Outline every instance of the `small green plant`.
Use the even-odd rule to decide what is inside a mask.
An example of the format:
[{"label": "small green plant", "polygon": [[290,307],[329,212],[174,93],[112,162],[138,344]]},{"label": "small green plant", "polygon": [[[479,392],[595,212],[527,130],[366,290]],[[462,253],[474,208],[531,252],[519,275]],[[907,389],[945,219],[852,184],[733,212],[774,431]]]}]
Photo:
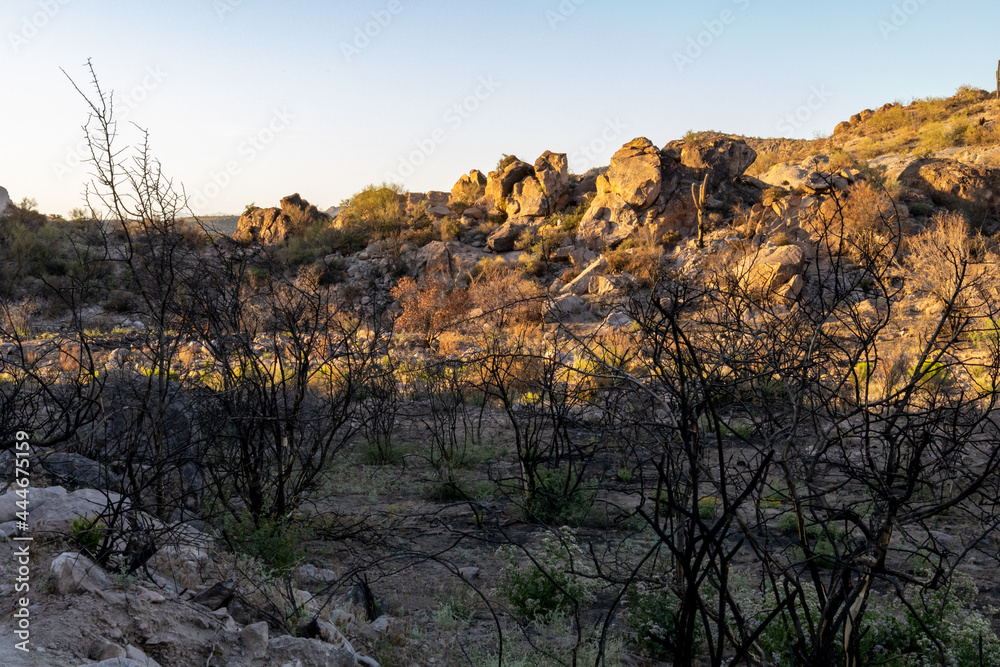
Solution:
[{"label": "small green plant", "polygon": [[778,530],[783,534],[790,535],[798,534],[798,518],[794,512],[786,512],[780,516],[777,525]]},{"label": "small green plant", "polygon": [[540,549],[534,554],[534,563],[529,559],[519,559],[517,550],[512,546],[501,547],[497,554],[504,563],[500,572],[498,589],[507,600],[516,615],[526,621],[538,620],[545,621],[567,615],[578,607],[588,603],[594,598],[594,586],[587,577],[589,573],[586,557],[571,529],[563,527],[560,531],[548,534],[543,538]]},{"label": "small green plant", "polygon": [[498,161],[496,168],[496,171],[501,172],[509,166],[516,162],[520,159],[515,155],[502,154],[502,157]]},{"label": "small green plant", "polygon": [[653,658],[668,659],[673,656],[673,649],[677,644],[677,634],[676,625],[679,603],[674,593],[669,587],[644,582],[640,582],[627,589],[624,600],[625,620],[634,642],[648,651]]},{"label": "small green plant", "polygon": [[916,217],[930,217],[934,214],[936,210],[934,206],[925,202],[918,201],[916,202],[911,202],[907,204],[907,208],[911,216]]},{"label": "small green plant", "polygon": [[944,363],[940,361],[934,361],[930,359],[926,359],[921,363],[919,367],[914,367],[908,375],[912,378],[917,377],[919,386],[933,390],[939,389],[950,381],[950,376]]},{"label": "small green plant", "polygon": [[708,520],[714,517],[722,502],[718,497],[704,497],[699,500],[698,505],[699,516],[704,520]]},{"label": "small green plant", "polygon": [[224,531],[224,539],[234,552],[257,559],[265,569],[272,573],[288,573],[305,557],[301,546],[302,532],[287,519],[260,519],[256,522],[249,516],[243,516],[238,520],[230,518]]},{"label": "small green plant", "polygon": [[578,479],[576,471],[570,466],[562,466],[555,468],[538,467],[534,471],[534,487],[526,502],[525,512],[528,520],[549,524],[581,525],[590,517],[596,491],[585,484],[583,480]]},{"label": "small green plant", "polygon": [[72,536],[75,543],[84,551],[88,553],[92,556],[96,555],[102,541],[104,533],[104,526],[99,521],[99,517],[91,517],[81,516],[73,520],[72,527]]},{"label": "small green plant", "polygon": [[791,238],[784,232],[777,232],[771,239],[772,244],[779,247],[790,245],[792,242]]}]

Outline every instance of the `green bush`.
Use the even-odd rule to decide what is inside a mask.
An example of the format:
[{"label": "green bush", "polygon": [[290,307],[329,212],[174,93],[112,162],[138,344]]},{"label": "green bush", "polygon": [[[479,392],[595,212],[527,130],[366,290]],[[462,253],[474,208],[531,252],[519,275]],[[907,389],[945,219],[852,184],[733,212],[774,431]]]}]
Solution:
[{"label": "green bush", "polygon": [[72,537],[74,542],[84,551],[88,553],[92,556],[96,555],[102,541],[104,533],[104,527],[96,516],[91,518],[80,516],[72,522]]},{"label": "green bush", "polygon": [[936,210],[934,206],[925,202],[912,202],[907,205],[907,208],[911,216],[916,217],[929,217],[933,215]]},{"label": "green bush", "polygon": [[677,645],[676,623],[679,604],[676,597],[669,587],[640,582],[628,588],[624,598],[624,619],[630,631],[632,641],[646,650],[653,657],[659,659],[670,659],[673,654],[672,648]]},{"label": "green bush", "polygon": [[255,524],[250,516],[245,516],[237,520],[231,517],[227,523],[224,535],[228,545],[237,554],[257,559],[269,572],[286,573],[292,570],[304,557],[301,545],[302,536],[301,531],[286,519],[261,519]]},{"label": "green bush", "polygon": [[368,186],[349,200],[345,209],[341,215],[349,225],[359,230],[365,235],[381,239],[401,230],[405,214],[404,206],[401,196],[404,190],[396,184],[383,183],[379,186],[373,185]]},{"label": "green bush", "polygon": [[587,577],[586,556],[578,544],[572,530],[565,527],[557,534],[548,534],[543,538],[540,551],[533,555],[537,563],[520,561],[517,556],[518,552],[512,545],[499,548],[498,555],[504,564],[500,572],[498,589],[508,602],[516,615],[525,621],[540,620],[545,621],[564,616],[573,611],[577,606],[589,603],[594,598],[594,586]]},{"label": "green bush", "polygon": [[590,488],[583,482],[578,482],[577,473],[569,466],[561,466],[556,468],[539,467],[534,470],[534,490],[527,499],[525,508],[528,520],[547,524],[566,525],[580,525],[590,517],[596,490]]}]

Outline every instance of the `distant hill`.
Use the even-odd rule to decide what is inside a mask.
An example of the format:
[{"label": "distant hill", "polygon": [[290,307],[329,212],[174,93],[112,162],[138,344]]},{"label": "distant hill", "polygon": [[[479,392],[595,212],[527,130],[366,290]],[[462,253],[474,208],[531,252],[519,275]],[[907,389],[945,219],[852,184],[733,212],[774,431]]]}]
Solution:
[{"label": "distant hill", "polygon": [[[196,219],[211,231],[225,234],[231,236],[236,232],[239,220],[239,216],[235,215],[218,215],[214,216],[201,216]],[[183,222],[195,222],[196,218],[183,218]]]}]

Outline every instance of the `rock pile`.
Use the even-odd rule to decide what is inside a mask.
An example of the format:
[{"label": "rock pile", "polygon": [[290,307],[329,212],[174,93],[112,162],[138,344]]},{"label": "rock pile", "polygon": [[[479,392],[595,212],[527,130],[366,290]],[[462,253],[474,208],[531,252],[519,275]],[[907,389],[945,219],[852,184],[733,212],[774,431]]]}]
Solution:
[{"label": "rock pile", "polygon": [[271,244],[283,242],[289,235],[301,233],[318,218],[326,216],[315,207],[304,200],[297,193],[281,199],[280,208],[252,208],[243,213],[238,222],[237,231],[234,236],[237,240]]}]

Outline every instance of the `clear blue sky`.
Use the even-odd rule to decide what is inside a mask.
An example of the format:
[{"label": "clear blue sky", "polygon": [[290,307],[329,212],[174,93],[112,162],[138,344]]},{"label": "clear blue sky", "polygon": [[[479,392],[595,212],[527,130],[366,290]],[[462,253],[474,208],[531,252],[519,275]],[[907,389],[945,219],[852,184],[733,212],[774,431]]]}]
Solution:
[{"label": "clear blue sky", "polygon": [[117,92],[121,114],[150,131],[153,151],[169,174],[188,188],[197,214],[239,213],[246,204],[271,205],[294,191],[325,209],[372,182],[394,179],[411,191],[446,190],[472,167],[488,172],[504,152],[532,161],[546,149],[568,153],[574,172],[605,164],[618,146],[639,135],[662,145],[692,129],[714,129],[751,135],[811,137],[864,108],[917,97],[949,95],[962,83],[994,89],[1000,5],[992,0],[843,0],[837,3],[772,0],[643,1],[637,0],[508,0],[498,3],[446,0],[174,0],[167,2],[92,0],[5,0],[0,27],[0,123],[0,182],[14,198],[35,197],[44,212],[64,214],[79,204],[88,169],[78,163],[86,108],[59,69],[64,68],[82,84],[88,83],[84,63],[91,57],[104,86]]}]

